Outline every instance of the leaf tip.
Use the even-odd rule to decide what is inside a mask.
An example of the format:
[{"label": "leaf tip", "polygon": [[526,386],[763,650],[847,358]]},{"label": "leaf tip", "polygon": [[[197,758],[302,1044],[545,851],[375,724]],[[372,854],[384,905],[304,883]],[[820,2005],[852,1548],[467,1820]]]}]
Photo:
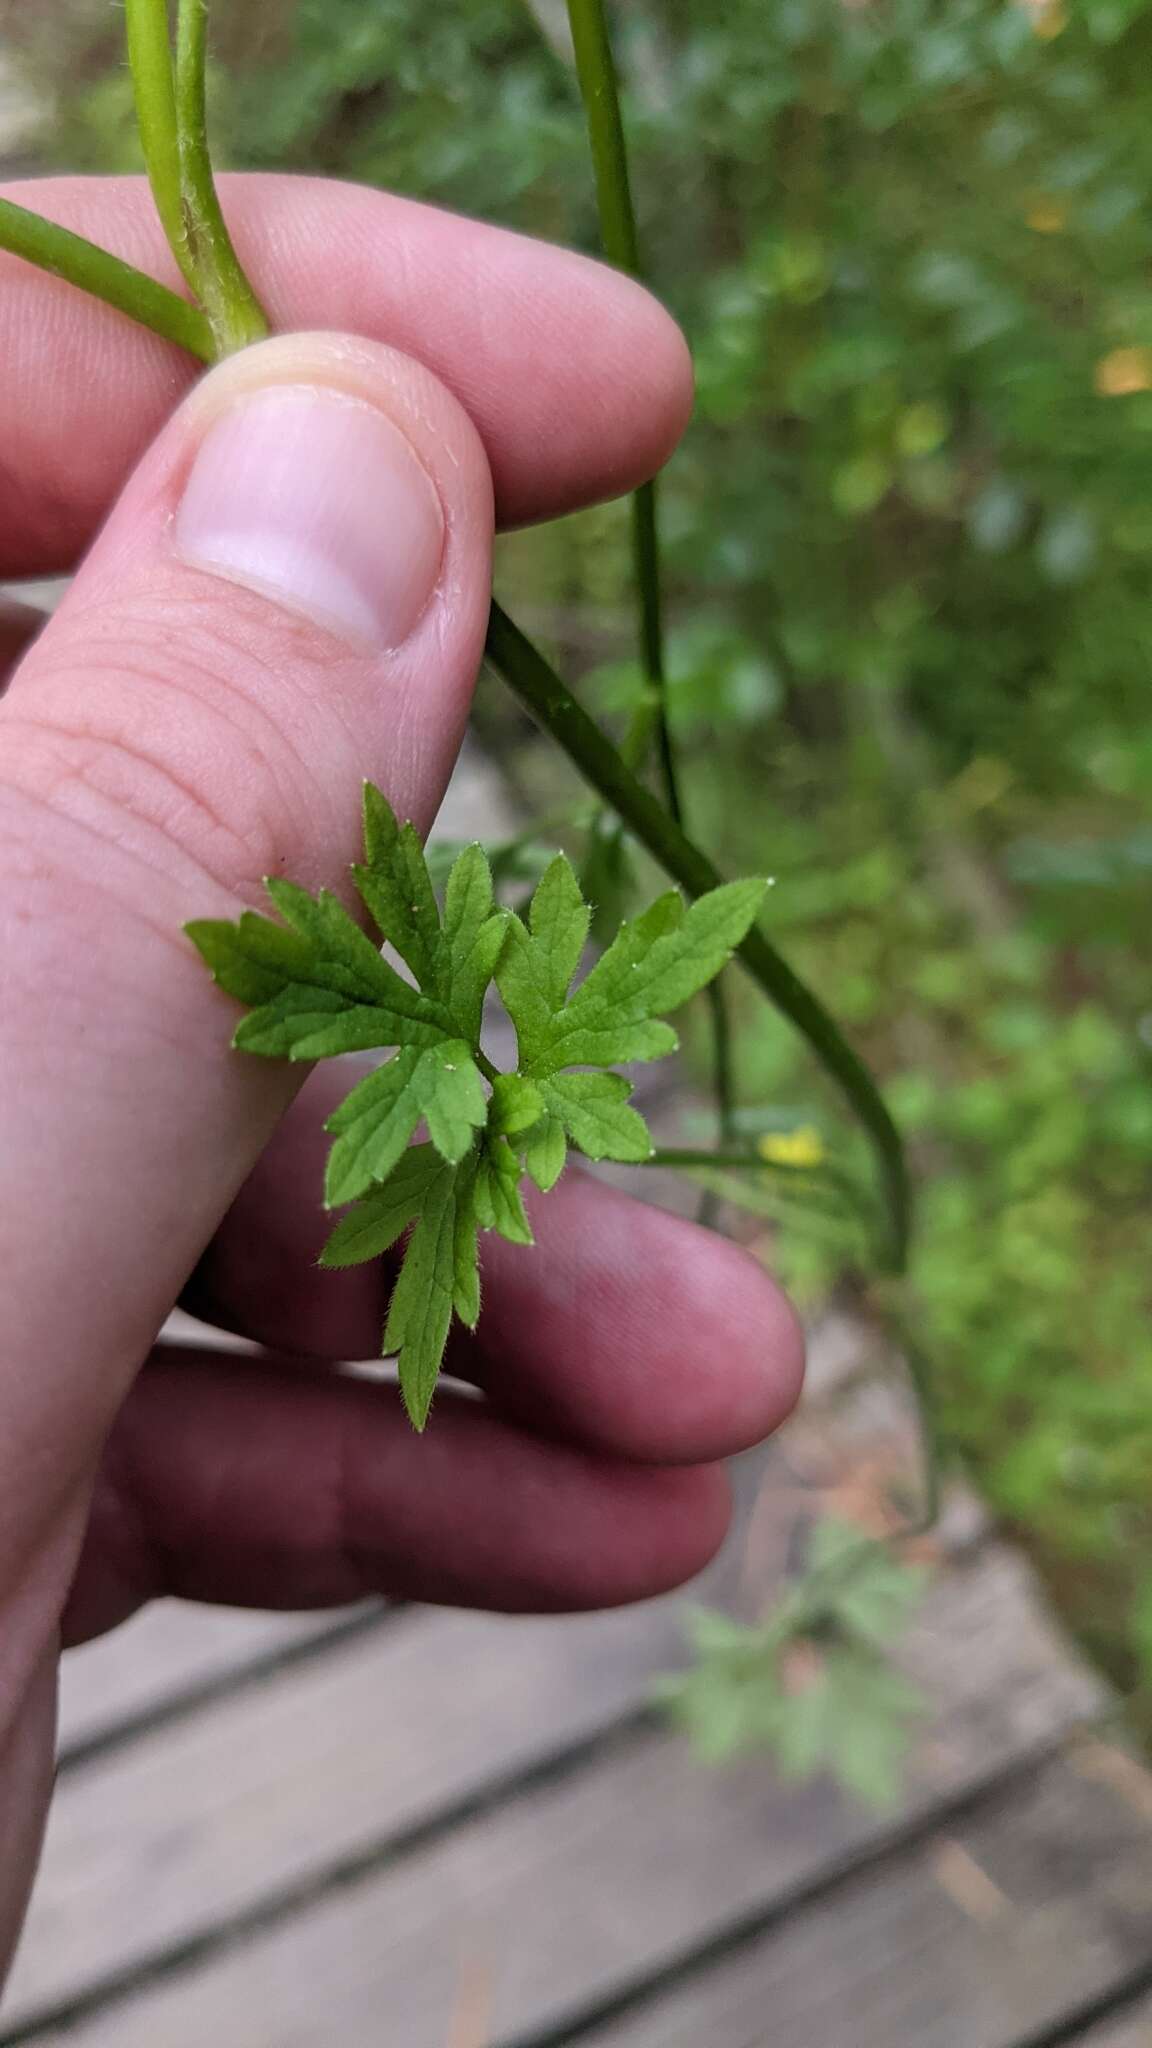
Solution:
[{"label": "leaf tip", "polygon": [[423,1434],[429,1418],[432,1404],[432,1391],[418,1396],[403,1385],[401,1379],[401,1394],[405,1412],[414,1431],[418,1434]]}]

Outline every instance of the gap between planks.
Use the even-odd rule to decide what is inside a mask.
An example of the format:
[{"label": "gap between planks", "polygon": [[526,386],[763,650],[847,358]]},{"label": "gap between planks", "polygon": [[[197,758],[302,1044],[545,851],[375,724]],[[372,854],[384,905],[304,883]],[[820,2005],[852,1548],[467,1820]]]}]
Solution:
[{"label": "gap between planks", "polygon": [[[1086,2020],[1135,1976],[1147,1986],[1152,1954],[1146,1902],[1152,1885],[1152,1828],[1109,1786],[1083,1773],[1075,1743],[931,1822],[914,1843],[894,1844],[865,1868],[849,1868],[782,1914],[732,1929],[726,1943],[684,1958],[665,1975],[618,1997],[613,2008],[568,2015],[557,2027],[502,2037],[491,2048],[555,2048],[578,2041],[591,2048],[812,2048],[887,2048],[891,2042],[925,2048],[1043,2048],[1082,2039],[1086,2048],[1134,2048],[1139,2036],[1083,2037]],[[983,1880],[979,1895],[954,1883],[957,1856]]]}]

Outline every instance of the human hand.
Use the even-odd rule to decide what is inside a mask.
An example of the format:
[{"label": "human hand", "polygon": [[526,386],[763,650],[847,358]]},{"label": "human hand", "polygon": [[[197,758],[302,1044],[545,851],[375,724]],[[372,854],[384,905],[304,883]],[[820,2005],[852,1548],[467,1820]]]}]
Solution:
[{"label": "human hand", "polygon": [[[581,1607],[637,1599],[679,1582],[706,1562],[727,1525],[722,1458],[768,1433],[796,1397],[801,1351],[792,1313],[755,1263],[723,1241],[572,1175],[536,1209],[537,1249],[486,1241],[484,1318],[448,1361],[483,1397],[443,1388],[426,1438],[413,1437],[392,1390],[335,1370],[378,1349],[385,1291],[377,1268],[317,1273],[325,1077],[272,1066],[228,1049],[235,1016],[182,936],[183,922],[259,902],[265,872],[342,889],[357,843],[360,784],[367,775],[424,828],[437,810],[462,734],[487,616],[492,520],[537,520],[630,488],[668,456],[689,408],[689,369],[677,330],[637,286],[583,259],[378,194],[303,179],[228,180],[237,244],[278,329],[327,328],[263,344],[213,371],[168,419],[193,374],[178,354],[55,280],[0,258],[0,576],[69,571],[107,518],[58,614],[22,656],[0,709],[0,1238],[3,1299],[0,1341],[0,1962],[14,1940],[35,1861],[51,1775],[56,1654],[159,1594],[283,1608],[342,1603],[373,1593],[508,1609]],[[167,279],[173,271],[141,185],[53,180],[16,196]],[[159,1327],[176,1300],[263,1347],[257,1358],[157,1346]],[[14,654],[27,622],[0,620],[0,646]]]}]

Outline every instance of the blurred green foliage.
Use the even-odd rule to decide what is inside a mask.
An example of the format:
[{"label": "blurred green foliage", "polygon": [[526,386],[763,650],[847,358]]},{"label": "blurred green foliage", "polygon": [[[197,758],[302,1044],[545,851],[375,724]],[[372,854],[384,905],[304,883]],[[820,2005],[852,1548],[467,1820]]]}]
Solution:
[{"label": "blurred green foliage", "polygon": [[[1152,73],[1151,0],[633,0],[617,7],[641,225],[658,287],[688,327],[699,367],[698,417],[665,488],[675,726],[686,740],[692,823],[730,871],[771,867],[771,923],[884,1076],[912,1141],[922,1191],[917,1283],[947,1431],[1000,1511],[1025,1534],[1070,1614],[1123,1680],[1152,1689],[1152,1008],[1148,920],[1152,851],[1152,134],[1144,82]],[[592,248],[596,232],[581,117],[553,0],[275,0],[221,20],[218,115],[226,157],[364,178]],[[528,617],[602,706],[622,716],[638,685],[629,647],[626,524],[612,509],[507,543],[502,570]],[[105,61],[110,22],[101,0],[75,0],[72,48],[24,9],[11,28],[51,100],[53,153],[92,166],[133,162],[126,79]],[[824,1120],[831,1156],[854,1157],[789,1040],[748,1010],[739,1050],[743,1093]],[[853,1247],[789,1230],[782,1251],[800,1288],[825,1287]],[[552,796],[555,770],[510,723],[501,734],[522,778]]]},{"label": "blurred green foliage", "polygon": [[923,1591],[924,1571],[896,1560],[881,1543],[862,1538],[858,1528],[829,1518],[811,1528],[802,1575],[764,1621],[750,1626],[713,1610],[698,1610],[691,1619],[695,1666],[660,1682],[658,1696],[705,1761],[721,1762],[747,1751],[770,1747],[782,1777],[801,1781],[829,1768],[855,1797],[879,1808],[894,1803],[900,1790],[908,1733],[927,1703],[919,1690],[893,1663],[890,1651],[911,1619]]}]

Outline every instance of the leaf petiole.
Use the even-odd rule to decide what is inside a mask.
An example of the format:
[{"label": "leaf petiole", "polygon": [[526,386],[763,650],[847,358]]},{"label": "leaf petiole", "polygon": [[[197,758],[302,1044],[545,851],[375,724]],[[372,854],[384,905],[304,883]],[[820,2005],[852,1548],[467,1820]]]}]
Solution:
[{"label": "leaf petiole", "polygon": [[203,312],[155,279],[83,237],[0,196],[0,247],[88,293],[206,363],[214,360],[215,350],[210,323]]}]

